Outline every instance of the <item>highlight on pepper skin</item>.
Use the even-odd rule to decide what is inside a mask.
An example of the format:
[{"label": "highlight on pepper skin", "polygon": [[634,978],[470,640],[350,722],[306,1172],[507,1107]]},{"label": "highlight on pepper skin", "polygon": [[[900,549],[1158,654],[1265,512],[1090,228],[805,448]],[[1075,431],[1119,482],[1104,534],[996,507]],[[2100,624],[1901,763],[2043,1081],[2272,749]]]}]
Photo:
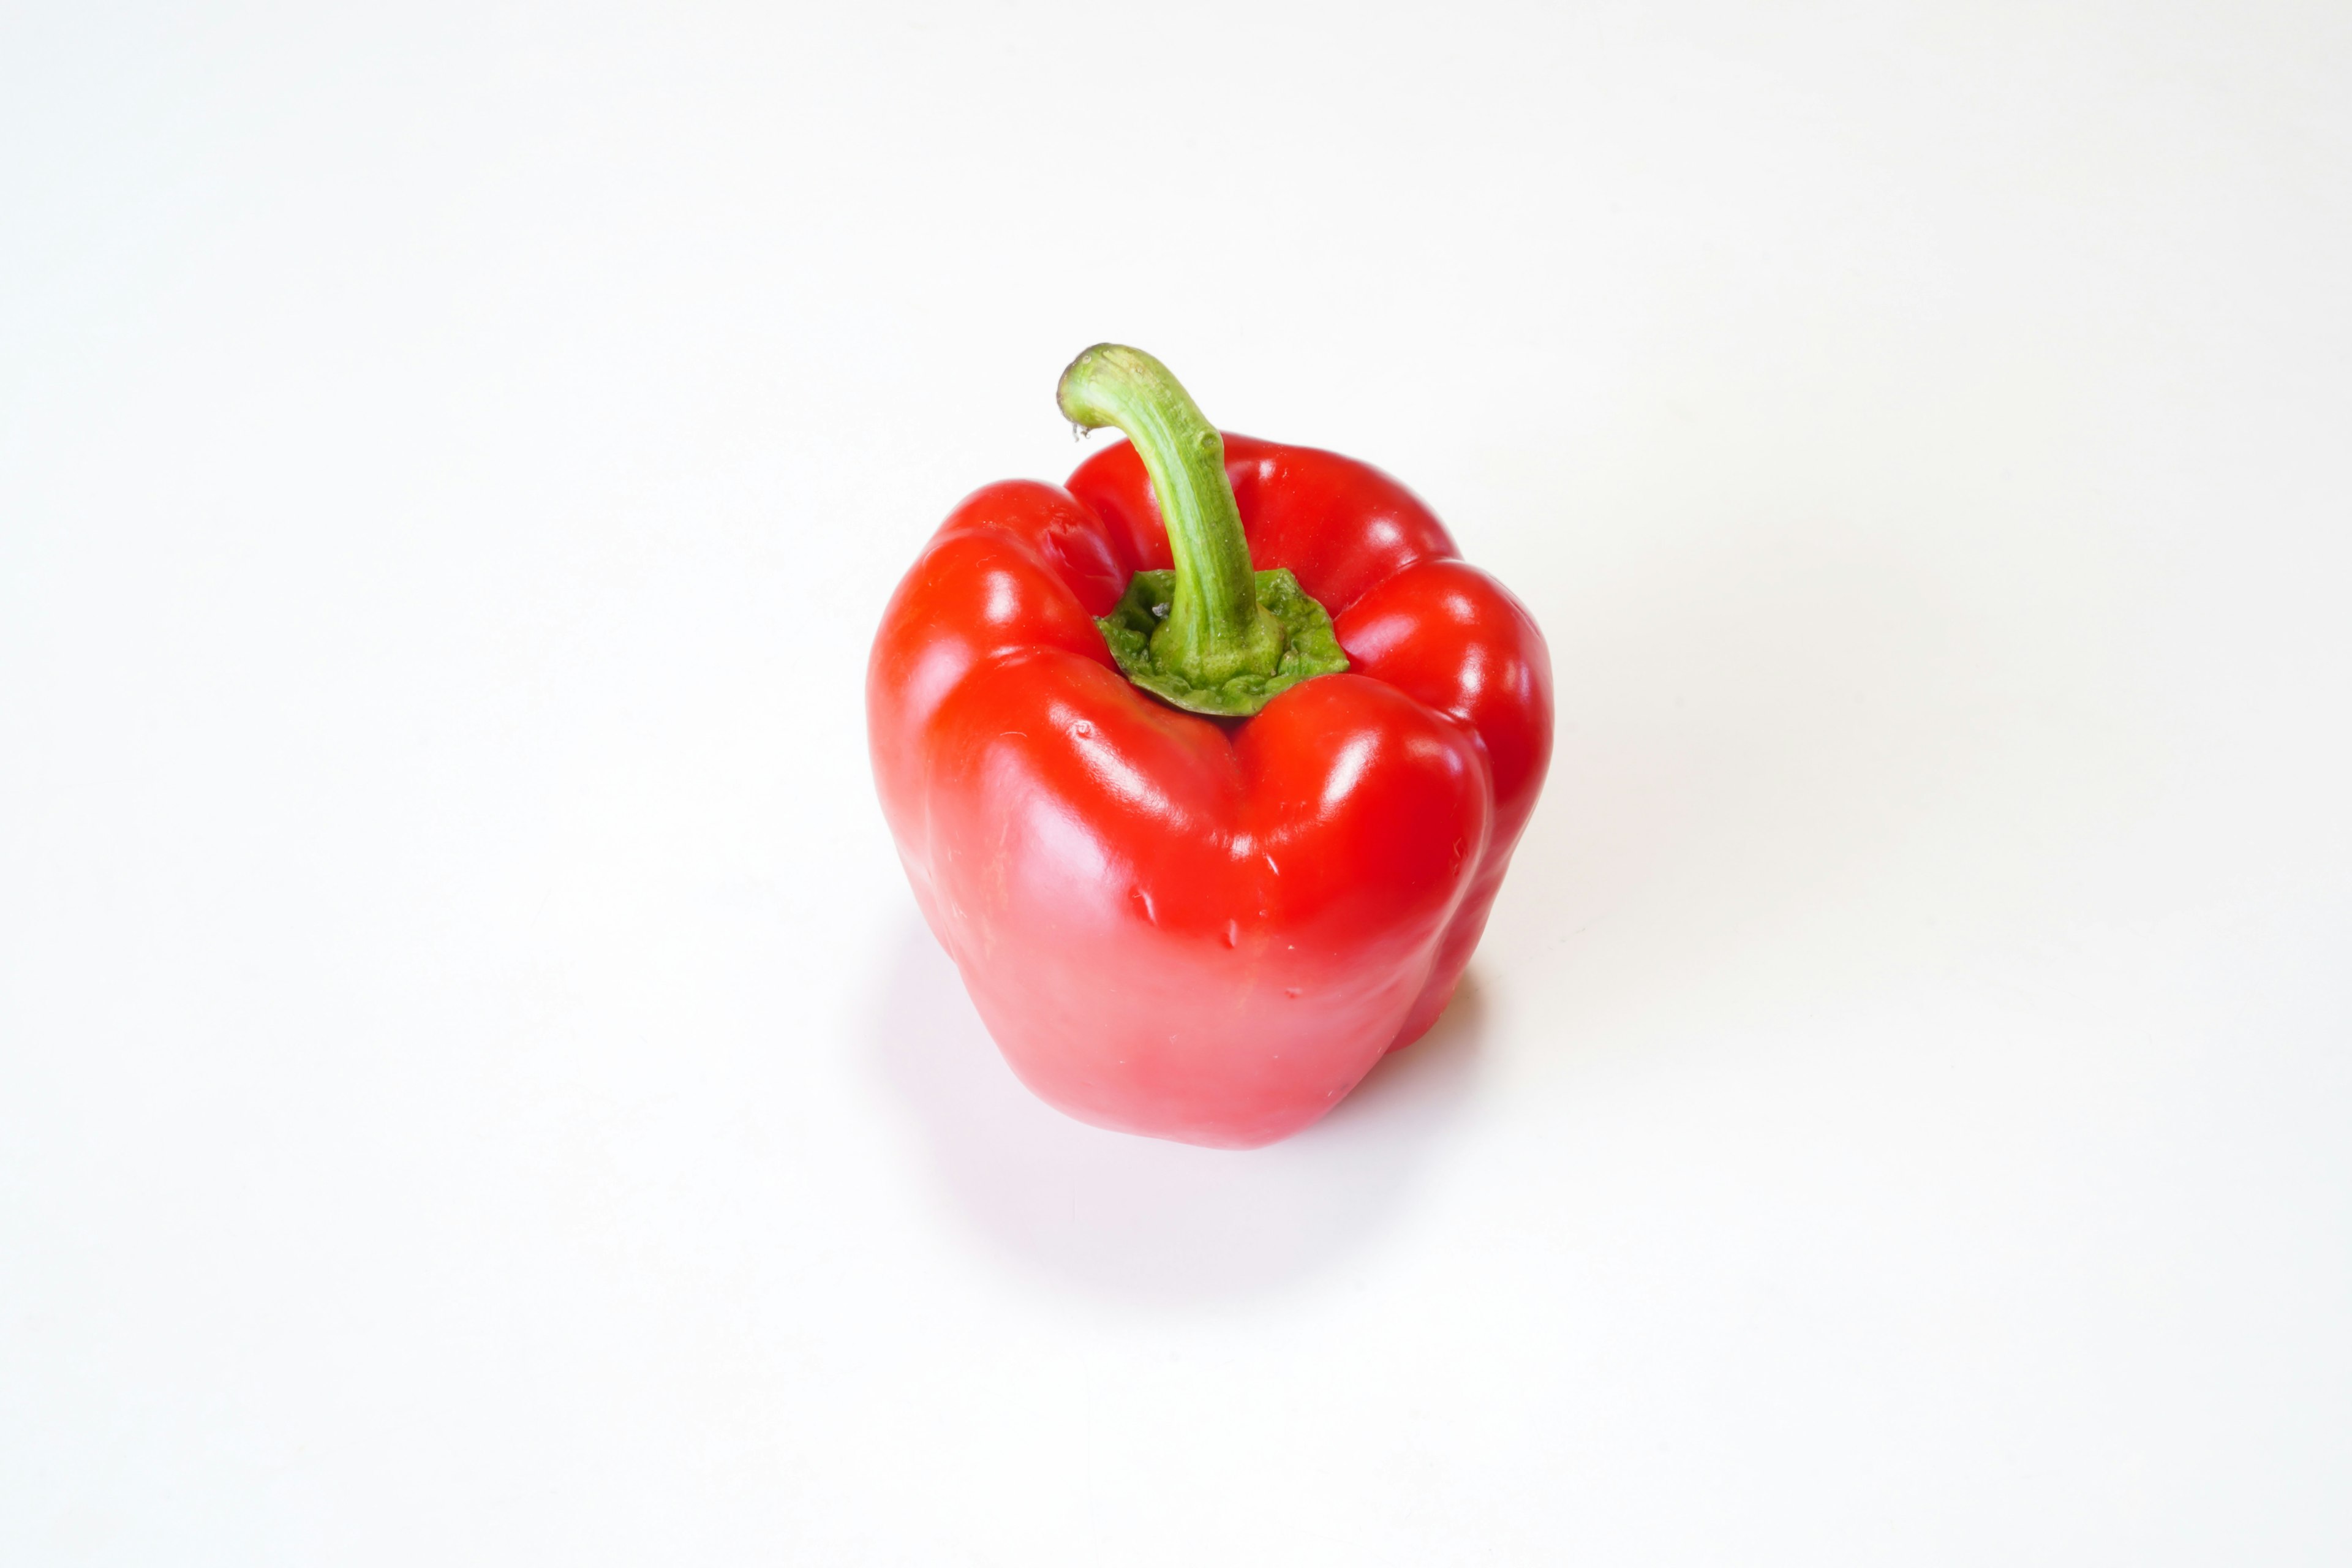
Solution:
[{"label": "highlight on pepper skin", "polygon": [[[1551,746],[1551,678],[1543,639],[1521,604],[1465,561],[1435,515],[1393,479],[1348,457],[1217,432],[1160,363],[1133,349],[1097,344],[1064,373],[1057,401],[1071,420],[1127,433],[1057,486],[1013,480],[983,487],[949,515],[906,574],[884,615],[867,668],[868,733],[878,793],[918,903],[1009,1065],[1034,1092],[1070,1115],[1100,1126],[1213,1147],[1257,1147],[1311,1126],[1388,1051],[1410,1046],[1441,1014],[1468,963],[1543,783]],[[1128,596],[1142,573],[1171,574],[1144,597]],[[1141,608],[1112,636],[1121,600]]]}]

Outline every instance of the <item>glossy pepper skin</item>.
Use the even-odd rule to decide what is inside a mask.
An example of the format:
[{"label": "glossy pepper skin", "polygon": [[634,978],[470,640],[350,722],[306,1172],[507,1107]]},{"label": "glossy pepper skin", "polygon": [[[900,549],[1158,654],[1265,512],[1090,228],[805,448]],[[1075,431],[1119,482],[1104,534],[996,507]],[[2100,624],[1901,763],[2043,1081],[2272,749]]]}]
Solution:
[{"label": "glossy pepper skin", "polygon": [[1123,677],[1097,626],[1138,572],[1171,566],[1171,545],[1151,481],[1133,443],[1099,451],[1059,487],[1031,481],[994,483],[967,498],[935,533],[889,603],[869,661],[867,700],[873,762],[885,812],[924,917],[954,960],[987,1027],[1024,1084],[1066,1114],[1105,1127],[1214,1147],[1252,1148],[1294,1133],[1323,1116],[1381,1058],[1425,1033],[1456,988],[1541,786],[1551,746],[1551,681],[1544,641],[1527,612],[1497,582],[1465,562],[1430,510],[1380,470],[1333,453],[1225,435],[1223,463],[1255,568],[1286,567],[1328,612],[1350,668],[1291,687],[1247,719],[1213,719],[1171,708]]}]

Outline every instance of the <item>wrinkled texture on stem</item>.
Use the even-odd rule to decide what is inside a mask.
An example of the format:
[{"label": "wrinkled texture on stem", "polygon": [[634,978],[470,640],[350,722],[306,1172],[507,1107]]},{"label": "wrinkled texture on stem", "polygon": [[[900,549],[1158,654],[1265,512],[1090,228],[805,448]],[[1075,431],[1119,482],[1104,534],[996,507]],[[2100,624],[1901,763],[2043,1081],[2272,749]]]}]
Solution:
[{"label": "wrinkled texture on stem", "polygon": [[1122,670],[1140,687],[1188,710],[1234,717],[1255,715],[1276,695],[1303,680],[1348,668],[1322,606],[1299,591],[1294,577],[1253,572],[1246,537],[1225,470],[1223,438],[1166,366],[1151,355],[1123,345],[1097,344],[1082,353],[1062,374],[1056,400],[1066,416],[1088,429],[1113,426],[1126,434],[1150,476],[1169,540],[1173,566],[1150,584],[1138,580],[1101,628]]}]

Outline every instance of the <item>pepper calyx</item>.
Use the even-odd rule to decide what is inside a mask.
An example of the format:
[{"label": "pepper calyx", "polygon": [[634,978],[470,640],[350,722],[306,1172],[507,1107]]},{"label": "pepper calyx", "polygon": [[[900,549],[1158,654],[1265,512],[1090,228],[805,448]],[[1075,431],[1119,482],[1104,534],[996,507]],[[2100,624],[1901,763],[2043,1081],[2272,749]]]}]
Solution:
[{"label": "pepper calyx", "polygon": [[1213,684],[1198,684],[1155,655],[1153,635],[1164,622],[1173,602],[1178,574],[1167,570],[1139,572],[1113,610],[1096,621],[1119,668],[1136,685],[1181,710],[1215,717],[1244,718],[1255,715],[1284,690],[1318,676],[1345,672],[1349,666],[1327,610],[1301,589],[1289,569],[1274,569],[1253,574],[1255,604],[1281,626],[1285,637],[1279,659],[1271,673],[1244,671]]}]

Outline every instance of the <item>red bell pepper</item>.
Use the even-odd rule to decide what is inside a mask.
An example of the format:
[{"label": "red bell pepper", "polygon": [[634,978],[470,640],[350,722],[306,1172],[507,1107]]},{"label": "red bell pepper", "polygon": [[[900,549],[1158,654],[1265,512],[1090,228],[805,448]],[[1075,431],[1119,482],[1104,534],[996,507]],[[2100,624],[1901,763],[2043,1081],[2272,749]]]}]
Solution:
[{"label": "red bell pepper", "polygon": [[1130,439],[1088,458],[1064,486],[1010,480],[975,491],[942,524],[889,602],[868,666],[868,731],[880,797],[919,904],[1014,1072],[1039,1096],[1082,1121],[1202,1145],[1256,1147],[1312,1124],[1380,1059],[1427,1031],[1455,990],[1540,788],[1552,740],[1546,645],[1524,607],[1494,579],[1464,562],[1438,520],[1400,483],[1338,454],[1217,433],[1159,361],[1131,349],[1099,344],[1072,363],[1058,391],[1062,410],[1082,426],[1118,426]]}]

